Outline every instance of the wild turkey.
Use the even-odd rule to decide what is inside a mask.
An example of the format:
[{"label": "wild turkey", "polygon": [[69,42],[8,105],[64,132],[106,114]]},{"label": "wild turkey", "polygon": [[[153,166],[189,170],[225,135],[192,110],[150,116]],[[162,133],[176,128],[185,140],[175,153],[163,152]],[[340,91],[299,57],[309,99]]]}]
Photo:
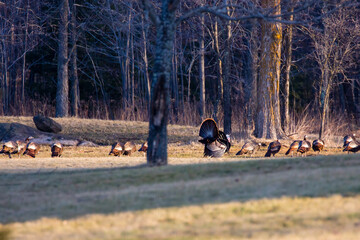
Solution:
[{"label": "wild turkey", "polygon": [[19,158],[20,156],[20,155],[24,153],[25,150],[27,145],[33,138],[34,137],[30,136],[29,137],[25,139],[25,141],[18,140],[16,141],[17,147],[12,153],[13,154],[17,154]]},{"label": "wild turkey", "polygon": [[349,155],[349,152],[353,152],[354,153],[360,150],[360,143],[359,145],[356,141],[352,141],[348,143],[343,150],[344,152],[347,151]]},{"label": "wild turkey", "polygon": [[198,141],[205,145],[204,148],[204,156],[215,157],[222,157],[226,151],[227,152],[228,152],[231,146],[230,142],[227,136],[226,136],[224,132],[218,130],[217,124],[216,123],[213,119],[209,118],[203,121],[200,128],[199,135],[202,139]]},{"label": "wild turkey", "polygon": [[250,158],[254,152],[255,153],[258,150],[260,149],[261,143],[250,142],[246,142],[242,147],[240,151],[235,154],[237,155],[250,154]]},{"label": "wild turkey", "polygon": [[148,148],[148,143],[146,140],[146,142],[142,144],[142,145],[138,151],[140,152],[144,152],[144,157],[146,153]]},{"label": "wild turkey", "polygon": [[301,142],[300,140],[299,146],[297,152],[300,152],[302,157],[303,155],[304,153],[306,158],[306,154],[310,149],[311,145],[309,141],[307,141],[307,136],[305,135],[303,140]]},{"label": "wild turkey", "polygon": [[315,139],[317,140],[314,140],[312,144],[312,149],[316,152],[317,150],[319,155],[321,150],[322,151],[324,147],[325,144],[323,140],[319,139]]},{"label": "wild turkey", "polygon": [[120,156],[122,155],[124,151],[124,147],[122,143],[118,142],[117,142],[113,144],[110,152],[109,155]]},{"label": "wild turkey", "polygon": [[7,141],[9,142],[4,143],[1,152],[0,150],[0,154],[6,154],[10,157],[8,158],[12,158],[11,155],[17,148],[17,146],[16,142],[12,141]]},{"label": "wild turkey", "polygon": [[279,152],[281,148],[281,142],[280,144],[279,140],[277,140],[275,141],[270,143],[268,147],[268,151],[266,152],[265,157],[271,157],[271,153],[274,157],[275,155],[275,154]]},{"label": "wild turkey", "polygon": [[59,142],[54,142],[56,143],[52,144],[51,149],[51,157],[61,157],[63,150],[63,145]]},{"label": "wild turkey", "polygon": [[29,142],[26,147],[25,151],[24,151],[23,155],[28,155],[33,158],[35,158],[36,154],[38,154],[39,150],[40,150],[40,146],[37,144],[33,142]]},{"label": "wild turkey", "polygon": [[285,154],[285,155],[289,155],[291,153],[292,158],[295,151],[297,156],[297,150],[299,146],[300,140],[295,140],[290,146],[286,153]]},{"label": "wild turkey", "polygon": [[356,141],[356,134],[351,134],[353,135],[346,135],[343,140],[344,143],[343,144],[344,149],[346,145],[349,145],[347,144],[353,141]]},{"label": "wild turkey", "polygon": [[133,142],[129,141],[131,142],[126,142],[124,146],[124,150],[123,154],[126,155],[131,156],[132,153],[136,151],[136,146]]}]

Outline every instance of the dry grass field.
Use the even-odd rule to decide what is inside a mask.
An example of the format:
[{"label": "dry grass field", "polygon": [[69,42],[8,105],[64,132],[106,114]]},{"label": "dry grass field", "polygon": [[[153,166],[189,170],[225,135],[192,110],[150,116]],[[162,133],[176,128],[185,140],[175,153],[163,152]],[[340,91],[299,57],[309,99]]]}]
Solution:
[{"label": "dry grass field", "polygon": [[[64,127],[64,134],[78,136],[104,145],[97,147],[67,147],[62,158],[50,158],[50,146],[42,146],[39,156],[34,159],[23,157],[10,159],[0,155],[0,239],[177,239],[291,239],[360,239],[360,154],[343,154],[340,148],[328,148],[320,157],[311,153],[309,157],[284,158],[285,147],[276,158],[262,158],[267,148],[263,147],[253,158],[235,156],[241,145],[241,141],[235,143],[229,154],[219,159],[202,158],[202,146],[197,143],[197,127],[170,126],[169,166],[150,168],[145,166],[146,161],[143,154],[136,152],[130,157],[109,157],[110,143],[116,139],[132,139],[139,145],[146,138],[147,124],[138,122],[132,123],[117,121],[58,119]],[[30,118],[16,118],[0,118],[0,122],[20,122],[30,126],[34,126]]]}]

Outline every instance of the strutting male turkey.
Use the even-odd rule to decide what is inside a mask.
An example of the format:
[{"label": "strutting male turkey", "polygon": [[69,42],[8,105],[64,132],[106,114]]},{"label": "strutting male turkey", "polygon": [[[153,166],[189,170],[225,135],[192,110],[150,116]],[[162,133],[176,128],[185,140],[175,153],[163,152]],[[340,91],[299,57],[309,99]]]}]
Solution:
[{"label": "strutting male turkey", "polygon": [[281,142],[280,144],[279,140],[277,140],[275,141],[270,143],[268,147],[268,151],[266,152],[265,157],[271,157],[271,155],[275,156],[275,154],[279,152],[281,148]]},{"label": "strutting male turkey", "polygon": [[250,142],[246,142],[242,147],[240,151],[235,154],[237,155],[250,154],[250,158],[254,152],[255,153],[258,150],[260,149],[261,143]]},{"label": "strutting male turkey", "polygon": [[204,148],[204,156],[211,157],[221,157],[223,156],[225,152],[229,152],[231,146],[230,141],[228,136],[226,136],[224,132],[221,131],[220,132],[216,123],[213,119],[209,118],[203,121],[200,128],[199,135],[202,139],[198,141],[205,145]]}]

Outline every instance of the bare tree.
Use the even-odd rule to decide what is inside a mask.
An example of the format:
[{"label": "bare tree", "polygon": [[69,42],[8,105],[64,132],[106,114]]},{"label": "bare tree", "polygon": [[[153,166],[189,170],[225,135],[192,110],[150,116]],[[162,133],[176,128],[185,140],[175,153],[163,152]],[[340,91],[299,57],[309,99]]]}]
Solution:
[{"label": "bare tree", "polygon": [[356,15],[342,9],[333,14],[322,18],[323,29],[319,29],[315,25],[308,28],[302,28],[306,31],[313,41],[314,47],[314,56],[321,72],[319,84],[320,121],[319,138],[323,138],[325,133],[326,128],[327,116],[329,112],[329,105],[330,95],[335,79],[340,75],[346,78],[346,70],[350,68],[354,63],[352,59],[359,46],[360,26]]}]

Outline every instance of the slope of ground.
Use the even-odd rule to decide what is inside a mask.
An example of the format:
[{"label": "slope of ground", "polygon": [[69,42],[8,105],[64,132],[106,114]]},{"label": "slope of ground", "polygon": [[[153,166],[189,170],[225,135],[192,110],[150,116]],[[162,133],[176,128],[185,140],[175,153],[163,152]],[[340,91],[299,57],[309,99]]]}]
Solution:
[{"label": "slope of ground", "polygon": [[[135,122],[92,120],[66,118],[56,120],[64,126],[64,135],[92,141],[105,146],[93,147],[66,147],[62,158],[50,158],[50,147],[42,144],[40,154],[34,159],[25,156],[10,158],[0,155],[0,239],[184,239],[360,239],[360,154],[344,154],[341,150],[341,136],[333,149],[328,147],[320,156],[311,151],[308,158],[284,158],[286,146],[273,158],[263,159],[267,147],[262,147],[252,158],[234,156],[244,142],[234,141],[230,153],[219,159],[202,158],[203,146],[197,142],[198,127],[169,125],[169,165],[158,168],[145,168],[146,160],[142,153],[136,152],[130,157],[108,157],[111,143],[116,140],[134,140],[138,146],[147,138],[147,123]],[[34,127],[31,117],[1,117],[0,122],[17,122]],[[281,141],[287,145],[291,140]]]},{"label": "slope of ground", "polygon": [[[28,170],[14,171],[2,170],[0,176],[0,217],[2,233],[16,239],[47,239],[51,236],[57,239],[206,239],[238,239],[247,238],[264,239],[268,238],[279,239],[355,239],[360,233],[360,160],[358,154],[301,158],[240,161],[230,162],[231,159],[221,159],[219,163],[207,163],[203,159],[198,165],[186,164],[197,159],[188,159],[187,163],[180,159],[169,159],[173,165],[159,168],[145,168],[140,166],[144,159],[139,157],[127,158],[135,162],[119,164],[117,168],[100,168],[92,170],[85,167],[60,167],[42,167],[36,172],[28,165]],[[71,159],[43,159],[43,165],[60,163]],[[74,157],[73,161],[83,161]]]}]

